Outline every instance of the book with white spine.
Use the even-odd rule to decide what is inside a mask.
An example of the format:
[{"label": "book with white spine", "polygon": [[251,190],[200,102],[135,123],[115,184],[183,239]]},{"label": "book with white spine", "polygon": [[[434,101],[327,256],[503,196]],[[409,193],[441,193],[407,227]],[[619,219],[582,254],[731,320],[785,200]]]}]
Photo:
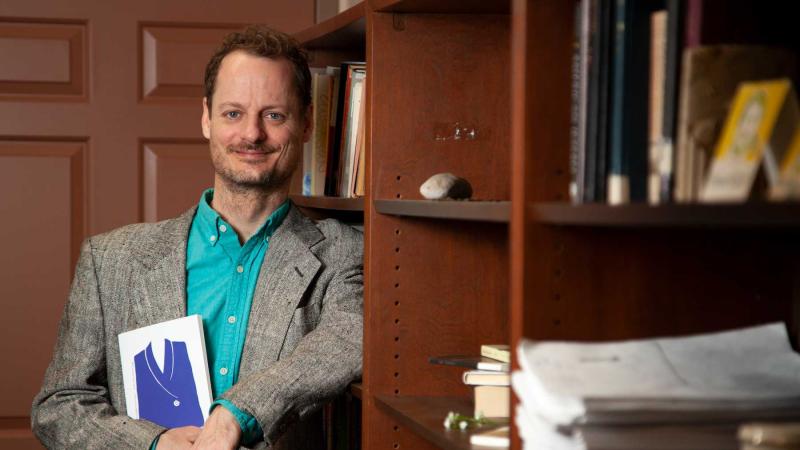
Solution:
[{"label": "book with white spine", "polygon": [[127,414],[132,419],[145,419],[169,428],[191,425],[202,426],[207,418],[212,399],[212,394],[202,320],[198,314],[155,324],[122,333],[118,336]]}]

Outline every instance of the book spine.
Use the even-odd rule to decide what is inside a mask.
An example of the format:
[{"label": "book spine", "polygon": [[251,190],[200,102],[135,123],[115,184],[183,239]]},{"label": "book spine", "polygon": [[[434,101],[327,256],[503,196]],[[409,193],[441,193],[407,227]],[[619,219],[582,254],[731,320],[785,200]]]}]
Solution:
[{"label": "book spine", "polygon": [[313,101],[314,106],[313,111],[313,123],[314,129],[311,141],[312,152],[311,159],[312,170],[311,177],[311,191],[312,195],[324,195],[327,165],[329,132],[329,119],[331,99],[331,76],[327,74],[314,74],[312,89]]},{"label": "book spine", "polygon": [[623,136],[625,132],[623,121],[623,109],[625,82],[625,61],[626,3],[631,0],[616,0],[615,25],[614,29],[613,90],[611,105],[610,151],[608,156],[609,170],[607,181],[608,185],[607,201],[611,204],[629,203],[628,175],[627,158],[624,152],[626,149],[623,144]]},{"label": "book spine", "polygon": [[611,52],[613,41],[614,23],[614,0],[598,0],[595,4],[597,19],[595,27],[595,39],[592,45],[597,48],[592,64],[597,66],[597,71],[595,77],[595,87],[590,89],[596,90],[593,114],[596,118],[594,141],[593,158],[595,162],[593,169],[592,178],[594,193],[594,201],[603,203],[606,199],[607,158],[609,142],[610,106],[612,91],[612,84],[613,68],[611,62]]},{"label": "book spine", "polygon": [[661,204],[661,192],[660,171],[663,157],[662,134],[664,99],[664,79],[666,64],[666,56],[667,10],[660,10],[651,15],[651,51],[650,56],[649,115],[648,119],[649,139],[648,145],[649,151],[648,182],[648,203],[653,204]]},{"label": "book spine", "polygon": [[677,138],[677,130],[676,126],[678,113],[679,89],[683,29],[684,19],[683,15],[682,0],[666,0],[667,14],[666,55],[664,79],[661,136],[659,144],[662,158],[659,167],[659,203],[670,203],[673,199],[673,190],[675,150],[674,146]]},{"label": "book spine", "polygon": [[573,26],[572,60],[571,71],[571,87],[570,156],[569,160],[570,174],[569,194],[572,203],[579,203],[583,195],[583,185],[579,182],[583,177],[583,169],[581,159],[582,155],[580,125],[582,120],[580,104],[581,100],[581,65],[582,41],[582,22],[583,4],[588,3],[588,0],[581,0],[575,3],[575,18]]},{"label": "book spine", "polygon": [[327,163],[325,183],[325,195],[330,196],[337,196],[339,164],[344,123],[344,119],[349,80],[348,79],[348,74],[351,63],[346,62],[341,64],[337,103],[336,108],[336,115],[334,133],[329,139],[330,142]]},{"label": "book spine", "polygon": [[486,362],[481,361],[477,363],[475,367],[476,369],[481,370],[501,372],[507,372],[510,370],[510,366],[508,363],[496,362],[498,363]]},{"label": "book spine", "polygon": [[638,2],[631,0],[616,0],[616,11],[615,40],[611,135],[609,162],[608,193],[608,203],[613,204],[624,204],[632,201],[641,202],[646,200],[648,135],[647,130],[648,103],[650,15],[656,2]]}]

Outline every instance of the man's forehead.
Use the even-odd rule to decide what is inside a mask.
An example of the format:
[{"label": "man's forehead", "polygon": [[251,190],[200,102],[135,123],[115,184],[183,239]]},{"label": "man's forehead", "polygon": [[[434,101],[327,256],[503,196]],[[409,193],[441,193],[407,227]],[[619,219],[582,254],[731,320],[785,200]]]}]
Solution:
[{"label": "man's forehead", "polygon": [[224,57],[221,62],[217,78],[232,74],[235,75],[244,70],[261,69],[272,74],[279,74],[290,75],[292,71],[291,63],[284,57],[273,58],[253,54],[243,50],[235,50]]},{"label": "man's forehead", "polygon": [[227,100],[233,100],[229,96],[246,96],[251,94],[255,91],[272,98],[271,102],[276,101],[280,98],[284,98],[284,103],[293,101],[295,96],[293,70],[290,62],[284,58],[269,58],[250,54],[243,51],[236,51],[226,56],[222,61],[217,76],[213,97],[215,103]]}]

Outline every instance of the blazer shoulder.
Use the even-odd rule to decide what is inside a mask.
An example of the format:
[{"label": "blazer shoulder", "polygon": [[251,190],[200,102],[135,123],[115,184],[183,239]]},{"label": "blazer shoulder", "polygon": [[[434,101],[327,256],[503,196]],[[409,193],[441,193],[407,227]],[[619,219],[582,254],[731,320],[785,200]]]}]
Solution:
[{"label": "blazer shoulder", "polygon": [[194,208],[178,217],[154,223],[138,223],[126,225],[116,229],[90,237],[85,244],[96,258],[102,258],[108,255],[126,258],[134,258],[146,263],[155,257],[162,256],[171,251],[179,244],[186,241],[191,221],[194,215]]}]

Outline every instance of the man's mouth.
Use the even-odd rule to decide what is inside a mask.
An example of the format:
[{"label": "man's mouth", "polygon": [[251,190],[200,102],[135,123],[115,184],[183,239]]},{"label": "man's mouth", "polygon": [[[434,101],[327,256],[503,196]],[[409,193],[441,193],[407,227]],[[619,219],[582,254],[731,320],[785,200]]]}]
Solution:
[{"label": "man's mouth", "polygon": [[277,149],[266,147],[236,147],[238,148],[233,148],[228,151],[241,154],[258,155],[265,155],[277,152],[279,150]]}]

